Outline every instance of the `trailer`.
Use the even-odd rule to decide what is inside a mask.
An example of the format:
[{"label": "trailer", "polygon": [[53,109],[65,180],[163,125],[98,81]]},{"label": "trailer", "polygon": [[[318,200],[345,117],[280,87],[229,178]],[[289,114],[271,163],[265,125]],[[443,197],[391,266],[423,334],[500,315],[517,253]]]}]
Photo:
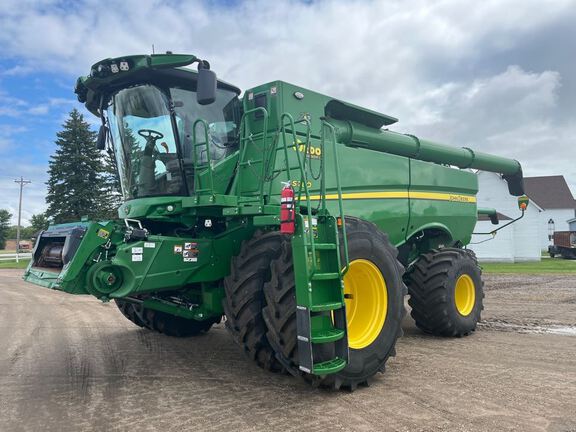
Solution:
[{"label": "trailer", "polygon": [[559,256],[565,259],[576,259],[576,231],[556,231],[553,235],[553,245],[548,246],[548,252],[551,258],[554,258],[555,256]]}]

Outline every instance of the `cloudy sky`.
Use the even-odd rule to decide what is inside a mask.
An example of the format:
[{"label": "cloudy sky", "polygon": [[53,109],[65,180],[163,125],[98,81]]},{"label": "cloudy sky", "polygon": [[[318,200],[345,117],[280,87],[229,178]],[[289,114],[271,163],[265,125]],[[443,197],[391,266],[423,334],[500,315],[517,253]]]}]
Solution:
[{"label": "cloudy sky", "polygon": [[72,107],[83,108],[76,102],[73,87],[77,76],[88,74],[90,65],[103,58],[150,52],[153,43],[157,51],[192,53],[209,60],[220,77],[245,89],[275,79],[288,81],[398,117],[394,130],[412,133],[452,145],[465,146],[521,160],[526,176],[563,174],[576,193],[576,0],[486,0],[481,2],[458,0],[333,1],[261,0],[257,1],[131,0],[114,1],[0,0],[0,208],[6,208],[16,215],[18,192],[14,179],[22,175],[33,183],[25,188],[23,220],[45,209],[44,200],[47,162],[54,149],[55,136]]}]

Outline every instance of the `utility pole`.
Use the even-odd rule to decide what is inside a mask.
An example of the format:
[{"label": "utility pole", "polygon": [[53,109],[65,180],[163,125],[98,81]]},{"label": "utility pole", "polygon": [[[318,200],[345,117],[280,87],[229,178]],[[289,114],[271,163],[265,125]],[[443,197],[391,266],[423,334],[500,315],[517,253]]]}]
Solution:
[{"label": "utility pole", "polygon": [[18,218],[17,232],[16,247],[16,261],[18,264],[19,260],[20,240],[21,213],[22,203],[23,187],[27,184],[29,184],[32,182],[28,180],[24,180],[22,175],[19,180],[14,180],[15,183],[19,183],[20,187],[19,199]]}]

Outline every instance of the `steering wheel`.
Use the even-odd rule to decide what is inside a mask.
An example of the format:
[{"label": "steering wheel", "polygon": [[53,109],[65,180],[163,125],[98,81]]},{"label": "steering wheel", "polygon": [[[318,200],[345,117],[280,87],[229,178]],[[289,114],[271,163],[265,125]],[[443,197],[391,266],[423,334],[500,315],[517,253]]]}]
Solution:
[{"label": "steering wheel", "polygon": [[157,131],[149,129],[141,129],[137,131],[139,135],[147,139],[151,139],[151,140],[155,141],[164,137],[165,136],[161,133]]}]

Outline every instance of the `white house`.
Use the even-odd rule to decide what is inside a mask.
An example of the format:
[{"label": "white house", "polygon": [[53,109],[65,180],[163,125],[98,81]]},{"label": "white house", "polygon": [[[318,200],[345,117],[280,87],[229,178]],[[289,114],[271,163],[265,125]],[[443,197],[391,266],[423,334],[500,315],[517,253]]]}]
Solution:
[{"label": "white house", "polygon": [[563,176],[559,175],[555,176],[530,177],[524,178],[525,190],[532,203],[536,203],[542,210],[540,214],[540,248],[545,251],[552,242],[550,236],[553,231],[566,231],[570,230],[568,221],[575,218],[576,214],[576,202]]},{"label": "white house", "polygon": [[[506,262],[529,261],[537,261],[541,259],[540,239],[541,235],[540,214],[543,210],[537,203],[531,202],[528,207],[522,219],[498,231],[495,237],[488,235],[473,235],[469,248],[474,250],[480,261],[499,261]],[[517,197],[511,196],[508,191],[507,183],[503,180],[499,174],[488,172],[478,172],[479,190],[477,198],[479,207],[494,208],[499,212],[500,225],[492,225],[488,218],[479,218],[474,231],[476,233],[490,232],[519,217],[521,213],[518,207]]]},{"label": "white house", "polygon": [[[493,239],[490,235],[474,235],[471,242],[470,249],[474,250],[481,261],[501,261],[508,262],[540,260],[541,250],[546,250],[551,243],[550,236],[553,231],[561,231],[576,230],[576,202],[563,176],[524,177],[526,195],[530,198],[530,203],[522,219],[499,231]],[[495,208],[499,213],[500,225],[492,225],[488,218],[480,217],[475,228],[476,233],[490,232],[516,218],[521,214],[517,204],[517,198],[510,195],[506,183],[499,174],[484,172],[478,172],[479,184],[478,207],[484,207]]]}]

